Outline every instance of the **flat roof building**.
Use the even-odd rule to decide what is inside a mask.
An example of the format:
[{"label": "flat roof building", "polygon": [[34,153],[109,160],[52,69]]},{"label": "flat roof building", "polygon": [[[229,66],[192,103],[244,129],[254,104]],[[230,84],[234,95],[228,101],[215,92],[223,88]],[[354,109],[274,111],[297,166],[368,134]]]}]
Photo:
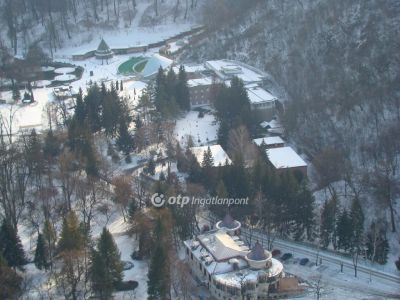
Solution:
[{"label": "flat roof building", "polygon": [[211,95],[211,87],[213,83],[213,81],[211,77],[205,77],[203,78],[191,79],[186,83],[188,84],[190,101],[191,106],[199,106],[210,105]]},{"label": "flat roof building", "polygon": [[297,170],[301,172],[306,176],[307,174],[307,163],[290,147],[286,146],[286,147],[273,148],[266,150],[267,155],[269,160],[272,165],[278,172],[288,170],[295,171]]},{"label": "flat roof building", "polygon": [[205,66],[208,69],[213,71],[220,79],[220,80],[225,81],[230,79],[235,76],[241,79],[245,84],[254,83],[262,83],[265,78],[266,78],[266,74],[255,68],[240,62],[223,59],[224,60],[218,60],[206,61]]},{"label": "flat roof building", "polygon": [[261,146],[263,144],[265,145],[267,149],[272,148],[284,147],[284,141],[281,137],[277,136],[273,136],[269,137],[259,138],[253,140],[253,141],[257,146]]}]

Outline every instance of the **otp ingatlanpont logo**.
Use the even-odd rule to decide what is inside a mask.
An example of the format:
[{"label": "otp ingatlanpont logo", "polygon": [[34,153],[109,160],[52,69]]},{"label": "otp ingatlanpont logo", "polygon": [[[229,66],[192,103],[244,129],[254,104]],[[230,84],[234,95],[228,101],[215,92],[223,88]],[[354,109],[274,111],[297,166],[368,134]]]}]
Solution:
[{"label": "otp ingatlanpont logo", "polygon": [[151,203],[156,207],[161,207],[165,204],[166,200],[165,195],[156,193],[152,195],[151,199]]}]

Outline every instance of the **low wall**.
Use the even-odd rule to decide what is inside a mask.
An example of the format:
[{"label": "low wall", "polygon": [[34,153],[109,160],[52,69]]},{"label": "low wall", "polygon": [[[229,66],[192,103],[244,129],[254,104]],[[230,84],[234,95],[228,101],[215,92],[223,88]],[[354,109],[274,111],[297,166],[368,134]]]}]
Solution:
[{"label": "low wall", "polygon": [[[115,55],[120,55],[132,53],[138,53],[147,51],[148,49],[157,48],[163,46],[168,43],[175,41],[184,37],[192,35],[201,31],[205,28],[201,26],[178,34],[172,37],[159,42],[149,44],[146,46],[142,46],[123,48],[116,48],[111,49]],[[93,50],[82,54],[72,55],[72,59],[76,61],[85,60],[95,56],[95,50]]]}]

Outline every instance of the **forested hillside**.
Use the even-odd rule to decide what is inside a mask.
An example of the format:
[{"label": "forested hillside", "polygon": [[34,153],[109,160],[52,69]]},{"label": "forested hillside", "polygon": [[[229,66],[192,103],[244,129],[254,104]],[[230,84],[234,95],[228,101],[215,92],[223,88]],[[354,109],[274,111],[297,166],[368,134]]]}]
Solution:
[{"label": "forested hillside", "polygon": [[31,45],[39,43],[48,53],[52,53],[56,50],[69,45],[70,41],[76,39],[78,35],[83,43],[98,37],[99,30],[125,30],[140,27],[151,27],[156,25],[186,22],[195,18],[196,9],[199,5],[198,0],[177,1],[173,0],[156,0],[152,1],[144,0],[0,0],[0,45],[11,48],[15,54],[24,54]]},{"label": "forested hillside", "polygon": [[394,0],[380,1],[373,0],[361,1],[297,0],[271,0],[247,2],[239,1],[207,1],[203,15],[206,24],[210,24],[210,36],[195,47],[184,59],[201,61],[205,58],[229,58],[243,61],[269,72],[277,83],[286,107],[283,119],[287,135],[308,157],[313,163],[315,171],[312,175],[315,189],[327,188],[329,197],[342,196],[342,206],[346,207],[353,198],[360,198],[365,212],[373,211],[374,218],[393,232],[399,230],[398,204],[399,190],[400,116],[400,95],[399,74],[400,58],[398,32],[400,25],[400,3]]}]

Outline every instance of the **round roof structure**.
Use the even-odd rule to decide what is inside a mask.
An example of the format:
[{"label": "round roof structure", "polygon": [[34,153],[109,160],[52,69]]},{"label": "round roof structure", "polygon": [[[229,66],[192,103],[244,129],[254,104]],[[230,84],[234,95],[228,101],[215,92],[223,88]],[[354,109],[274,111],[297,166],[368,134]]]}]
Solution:
[{"label": "round roof structure", "polygon": [[223,219],[222,221],[217,222],[216,227],[219,229],[224,229],[228,231],[234,231],[238,230],[241,226],[241,223],[238,221],[234,220],[230,214],[228,212]]},{"label": "round roof structure", "polygon": [[261,244],[257,241],[249,253],[245,257],[249,264],[251,268],[257,269],[270,268],[272,261],[271,263],[272,254],[268,251],[264,250],[264,249]]},{"label": "round roof structure", "polygon": [[103,59],[111,58],[113,56],[113,52],[112,51],[108,45],[104,40],[103,38],[102,38],[100,43],[95,53],[96,58]]}]

